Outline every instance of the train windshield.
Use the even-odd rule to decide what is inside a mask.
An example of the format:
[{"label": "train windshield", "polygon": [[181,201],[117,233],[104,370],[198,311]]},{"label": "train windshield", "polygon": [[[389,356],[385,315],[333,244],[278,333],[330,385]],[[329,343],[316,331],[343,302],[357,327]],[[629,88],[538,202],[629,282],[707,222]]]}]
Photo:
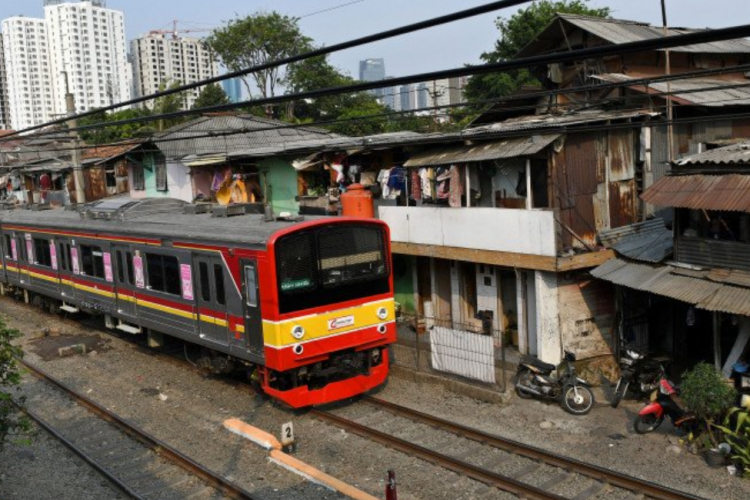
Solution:
[{"label": "train windshield", "polygon": [[286,313],[387,293],[389,289],[389,269],[384,231],[380,227],[374,226],[346,224],[308,230],[281,238],[276,244],[276,255],[280,313]]}]

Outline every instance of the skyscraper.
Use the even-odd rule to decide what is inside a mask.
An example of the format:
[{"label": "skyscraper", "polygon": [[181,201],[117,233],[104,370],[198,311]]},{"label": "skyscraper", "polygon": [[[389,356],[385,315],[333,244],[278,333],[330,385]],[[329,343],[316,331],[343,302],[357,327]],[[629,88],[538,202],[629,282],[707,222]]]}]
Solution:
[{"label": "skyscraper", "polygon": [[65,94],[68,89],[75,96],[77,111],[84,111],[131,99],[131,68],[126,56],[124,17],[122,12],[106,8],[105,0],[81,0],[77,2],[60,0],[44,0],[44,19],[13,17],[3,20],[3,47],[6,65],[10,125],[17,130],[46,122],[52,118],[66,114]]},{"label": "skyscraper", "polygon": [[237,103],[243,101],[243,84],[241,78],[238,77],[227,80],[222,80],[222,87],[232,103]]},{"label": "skyscraper", "polygon": [[[359,80],[365,82],[371,82],[384,80],[386,76],[384,59],[380,58],[372,58],[360,61],[359,74]],[[382,89],[375,89],[370,92],[377,97],[382,98],[386,92]]]},{"label": "skyscraper", "polygon": [[70,91],[75,97],[78,112],[106,106],[131,99],[132,70],[127,58],[123,12],[106,8],[106,0],[86,0],[61,2],[46,0],[44,9],[49,47],[50,74],[53,84],[54,112],[59,115],[65,113],[66,74]]},{"label": "skyscraper", "polygon": [[[133,58],[135,86],[138,95],[142,96],[156,93],[161,88],[174,83],[187,84],[214,77],[218,75],[218,64],[210,52],[201,40],[175,35],[166,36],[160,32],[153,32],[131,41],[131,50]],[[186,94],[184,108],[188,109],[192,107],[202,88],[191,90]]]}]

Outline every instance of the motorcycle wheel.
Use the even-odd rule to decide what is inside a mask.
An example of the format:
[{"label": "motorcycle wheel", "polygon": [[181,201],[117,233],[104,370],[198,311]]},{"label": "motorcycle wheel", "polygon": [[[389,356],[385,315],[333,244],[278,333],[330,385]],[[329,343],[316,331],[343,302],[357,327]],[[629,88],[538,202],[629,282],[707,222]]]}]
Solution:
[{"label": "motorcycle wheel", "polygon": [[653,414],[648,414],[646,415],[637,415],[633,422],[633,426],[636,433],[640,434],[644,434],[652,432],[658,428],[664,420],[664,416],[658,417]]},{"label": "motorcycle wheel", "polygon": [[525,399],[530,399],[534,397],[534,395],[518,387],[519,383],[523,385],[530,385],[533,376],[529,370],[523,370],[518,373],[514,379],[515,392],[520,398]]},{"label": "motorcycle wheel", "polygon": [[623,378],[621,377],[618,382],[615,388],[613,398],[610,404],[612,408],[617,408],[622,399],[627,393],[629,387],[630,381],[628,381],[623,384]]},{"label": "motorcycle wheel", "polygon": [[[588,387],[581,385],[577,386],[567,385],[563,389],[561,403],[564,410],[574,415],[584,415],[589,413],[593,407],[595,402],[593,394]],[[577,388],[578,397],[576,397],[576,390]]]}]

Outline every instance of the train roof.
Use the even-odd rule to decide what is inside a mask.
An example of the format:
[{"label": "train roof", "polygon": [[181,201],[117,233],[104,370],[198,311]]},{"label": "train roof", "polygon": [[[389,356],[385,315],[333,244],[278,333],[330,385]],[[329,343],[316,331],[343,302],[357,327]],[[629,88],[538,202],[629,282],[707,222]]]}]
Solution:
[{"label": "train roof", "polygon": [[263,214],[250,214],[225,217],[213,217],[211,213],[190,214],[185,212],[188,203],[179,200],[163,198],[157,199],[135,200],[128,198],[104,200],[87,205],[80,211],[59,209],[34,211],[22,209],[0,211],[0,224],[10,224],[66,230],[93,232],[99,234],[113,234],[126,236],[210,243],[225,243],[264,248],[271,236],[277,232],[303,222],[330,219],[332,217],[306,217],[293,220],[280,220],[266,221]]}]

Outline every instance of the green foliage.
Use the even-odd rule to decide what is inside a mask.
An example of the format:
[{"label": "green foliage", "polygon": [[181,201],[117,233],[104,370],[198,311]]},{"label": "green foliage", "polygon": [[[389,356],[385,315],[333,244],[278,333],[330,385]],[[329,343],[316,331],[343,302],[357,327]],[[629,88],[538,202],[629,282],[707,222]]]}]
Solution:
[{"label": "green foliage", "polygon": [[[130,124],[125,124],[110,126],[87,130],[82,130],[80,133],[81,138],[88,144],[104,144],[146,135],[150,129],[144,127],[143,122],[135,122]],[[104,112],[98,112],[92,115],[80,119],[77,125],[82,126],[104,123],[111,123],[119,121],[140,118],[150,115],[150,110],[142,108],[129,109],[108,114]]]},{"label": "green foliage", "polygon": [[[564,0],[558,1],[543,0],[535,2],[527,8],[519,10],[508,19],[500,17],[495,23],[501,34],[493,50],[482,54],[480,59],[485,63],[495,63],[513,59],[519,51],[534,39],[543,29],[549,25],[558,13],[565,13],[604,17],[608,17],[611,12],[609,8],[592,8],[588,6],[588,0]],[[469,102],[477,102],[511,95],[523,85],[539,84],[528,69],[504,73],[493,73],[475,76],[470,80],[466,90],[466,96]]]},{"label": "green foliage", "polygon": [[699,418],[709,423],[718,419],[734,404],[737,396],[736,390],[727,384],[722,376],[712,365],[702,362],[683,374],[681,397],[689,409]]},{"label": "green foliage", "polygon": [[21,336],[19,331],[7,327],[4,321],[0,316],[0,449],[4,445],[8,436],[12,434],[27,434],[32,426],[27,418],[13,416],[17,413],[14,402],[12,391],[16,390],[21,380],[21,375],[18,368],[17,359],[23,356],[21,348],[12,344],[13,340]]},{"label": "green foliage", "polygon": [[732,408],[727,414],[721,426],[714,426],[723,432],[725,441],[731,446],[732,450],[731,458],[744,468],[746,477],[750,475],[750,412],[736,408]]},{"label": "green foliage", "polygon": [[[214,31],[206,40],[208,47],[217,55],[220,62],[232,72],[291,56],[308,51],[311,46],[311,39],[303,35],[298,25],[298,19],[273,12],[259,12],[243,18],[238,17],[228,22],[225,26]],[[284,75],[281,68],[277,67],[254,72],[251,76],[263,97],[275,96],[277,87],[283,82]]]},{"label": "green foliage", "polygon": [[[187,109],[186,100],[186,92],[180,92],[160,97],[154,100],[151,112],[155,115],[169,114],[178,112]],[[188,119],[184,117],[177,117],[168,119],[159,119],[156,123],[156,130],[163,131]],[[159,93],[168,89],[171,90],[181,86],[181,82],[177,81],[168,82],[164,81],[160,84]],[[154,132],[153,126],[141,130],[145,133]]]},{"label": "green foliage", "polygon": [[193,105],[193,109],[197,109],[228,104],[230,103],[230,99],[222,88],[217,84],[212,84],[204,87]]}]

